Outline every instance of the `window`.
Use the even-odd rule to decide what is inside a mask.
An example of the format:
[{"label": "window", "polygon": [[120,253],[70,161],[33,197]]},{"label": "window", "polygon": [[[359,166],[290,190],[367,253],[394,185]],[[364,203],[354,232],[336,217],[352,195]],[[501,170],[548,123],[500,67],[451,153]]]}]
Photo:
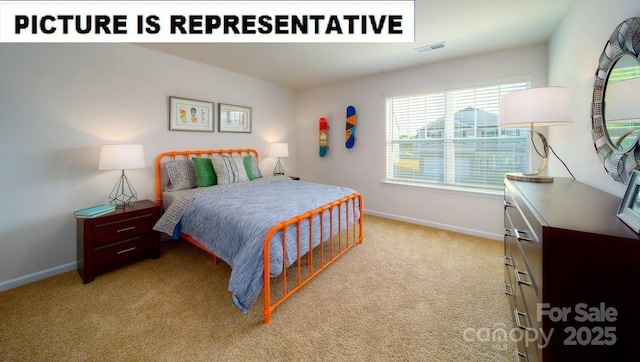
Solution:
[{"label": "window", "polygon": [[636,94],[638,78],[640,78],[640,67],[635,58],[629,55],[625,55],[616,62],[607,79],[605,102],[606,102],[606,131],[612,143],[620,145],[620,149],[627,150],[636,143],[636,137],[630,137],[630,131],[638,129],[640,125],[640,119],[638,119],[635,109],[629,106],[624,106],[624,101],[618,101],[628,99],[622,94]]},{"label": "window", "polygon": [[526,172],[529,162],[529,134],[527,128],[499,128],[497,123],[501,96],[507,92],[529,88],[530,82],[514,83],[428,94],[392,97],[386,99],[387,147],[387,180],[499,189],[503,188],[503,180],[505,172]]}]

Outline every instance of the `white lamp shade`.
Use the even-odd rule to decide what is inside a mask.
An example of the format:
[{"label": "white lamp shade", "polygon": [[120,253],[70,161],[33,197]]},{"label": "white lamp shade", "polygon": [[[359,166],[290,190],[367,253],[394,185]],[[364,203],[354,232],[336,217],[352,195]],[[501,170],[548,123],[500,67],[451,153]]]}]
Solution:
[{"label": "white lamp shade", "polygon": [[99,170],[119,170],[144,168],[145,166],[143,147],[141,144],[132,144],[128,145],[103,145],[101,149],[99,165]]},{"label": "white lamp shade", "polygon": [[271,143],[270,151],[269,155],[273,157],[287,157],[289,156],[288,145],[287,143],[273,143],[272,145]]},{"label": "white lamp shade", "polygon": [[530,125],[541,126],[547,126],[567,124],[572,123],[572,116],[570,94],[568,88],[562,87],[544,87],[540,88],[534,88],[506,93],[502,96],[498,124],[502,127],[521,127]]}]

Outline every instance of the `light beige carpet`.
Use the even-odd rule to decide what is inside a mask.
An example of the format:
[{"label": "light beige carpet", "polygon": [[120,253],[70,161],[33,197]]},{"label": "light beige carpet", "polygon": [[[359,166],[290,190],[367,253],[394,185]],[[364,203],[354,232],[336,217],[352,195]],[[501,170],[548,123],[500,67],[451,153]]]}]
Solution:
[{"label": "light beige carpet", "polygon": [[163,242],[161,259],[145,260],[97,277],[94,282],[84,285],[75,271],[0,293],[0,360],[17,361],[27,360],[160,361],[190,360],[241,361],[253,360],[362,361],[493,361],[512,360],[514,343],[491,340],[484,333],[499,328],[512,328],[509,305],[501,289],[503,268],[501,262],[503,243],[371,216],[365,216],[365,242],[355,247],[274,312],[271,324],[263,326],[261,298],[245,316],[232,306],[227,286],[230,271],[227,265],[213,265],[210,255],[185,242]]}]

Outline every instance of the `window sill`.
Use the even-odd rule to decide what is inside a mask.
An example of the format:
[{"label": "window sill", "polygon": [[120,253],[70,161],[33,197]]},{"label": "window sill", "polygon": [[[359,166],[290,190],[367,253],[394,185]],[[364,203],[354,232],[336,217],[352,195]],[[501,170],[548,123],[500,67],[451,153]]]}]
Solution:
[{"label": "window sill", "polygon": [[465,194],[474,196],[485,197],[493,199],[502,199],[505,193],[501,190],[496,190],[475,188],[445,185],[439,185],[407,182],[392,180],[385,180],[381,182],[385,186],[397,187],[414,189],[427,190],[437,192],[462,195],[460,194]]}]

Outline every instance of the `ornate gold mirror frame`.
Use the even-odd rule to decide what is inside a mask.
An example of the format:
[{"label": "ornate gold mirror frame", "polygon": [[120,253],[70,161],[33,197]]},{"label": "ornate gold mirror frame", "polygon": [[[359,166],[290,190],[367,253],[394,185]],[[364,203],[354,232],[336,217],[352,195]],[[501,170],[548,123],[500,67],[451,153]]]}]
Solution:
[{"label": "ornate gold mirror frame", "polygon": [[[636,139],[630,146],[623,147],[619,144],[627,137],[638,137],[640,129],[631,129],[623,135],[614,143],[610,136],[606,125],[605,106],[605,96],[610,74],[617,62],[624,56],[630,56],[640,62],[640,17],[634,17],[626,20],[616,27],[604,48],[600,57],[594,86],[591,111],[592,121],[592,136],[598,156],[603,165],[606,172],[616,181],[626,184],[628,183],[634,170],[638,169],[640,162],[640,148]],[[640,119],[640,114],[636,115]],[[640,96],[637,101],[640,102]]]}]

